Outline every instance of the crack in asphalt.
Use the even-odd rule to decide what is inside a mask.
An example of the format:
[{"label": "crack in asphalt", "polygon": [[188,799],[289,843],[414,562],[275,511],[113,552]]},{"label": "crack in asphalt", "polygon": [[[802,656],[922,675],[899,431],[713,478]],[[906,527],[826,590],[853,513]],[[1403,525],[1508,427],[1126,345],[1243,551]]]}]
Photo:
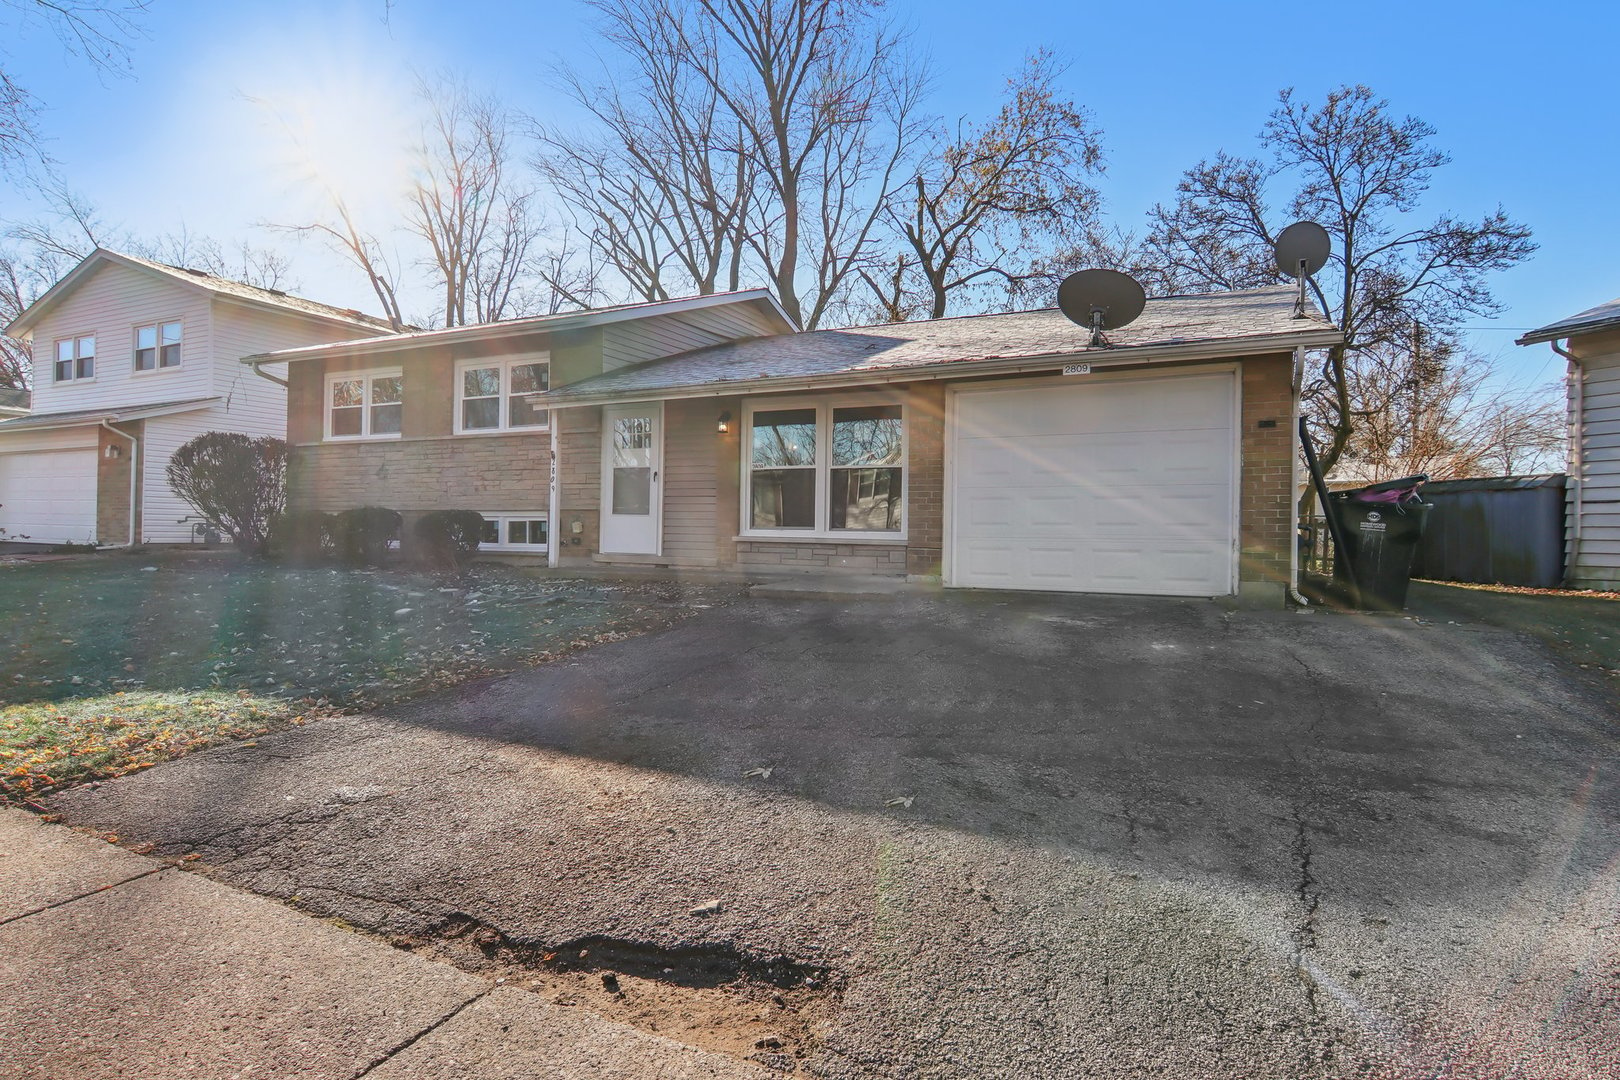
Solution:
[{"label": "crack in asphalt", "polygon": [[[1303,1069],[1317,1071],[1333,1061],[1339,1036],[1324,1010],[1317,981],[1310,969],[1308,955],[1318,947],[1318,916],[1322,899],[1321,884],[1314,865],[1317,855],[1311,837],[1310,814],[1321,810],[1320,792],[1321,781],[1310,761],[1320,742],[1319,725],[1325,704],[1318,693],[1309,694],[1309,707],[1295,711],[1302,720],[1303,745],[1291,739],[1284,744],[1297,782],[1289,818],[1294,826],[1289,855],[1294,881],[1293,895],[1299,910],[1289,936],[1293,949],[1288,960],[1303,988],[1309,1036],[1301,1047]],[[1292,648],[1284,652],[1302,671],[1305,684],[1313,688],[1322,682],[1322,676]]]}]

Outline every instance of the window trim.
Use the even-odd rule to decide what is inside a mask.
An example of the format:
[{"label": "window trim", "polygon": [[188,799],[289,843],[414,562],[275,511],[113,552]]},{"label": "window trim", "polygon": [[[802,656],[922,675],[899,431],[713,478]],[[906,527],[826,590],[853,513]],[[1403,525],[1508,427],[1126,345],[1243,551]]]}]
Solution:
[{"label": "window trim", "polygon": [[[85,333],[80,333],[53,339],[52,349],[49,361],[52,378],[48,381],[52,385],[95,382],[100,364],[99,345],[96,332],[92,331]],[[57,365],[60,345],[64,342],[71,342],[74,350],[73,363],[73,375],[66,379],[57,379]],[[79,342],[88,338],[92,343],[92,373],[88,376],[78,376],[79,361],[83,359],[78,352]]]},{"label": "window trim", "polygon": [[[551,524],[549,512],[542,511],[531,511],[479,512],[486,522],[493,522],[497,524],[498,533],[503,539],[496,544],[480,543],[479,552],[522,554],[550,554]],[[506,541],[508,521],[545,521],[547,540],[546,544],[512,544]]]},{"label": "window trim", "polygon": [[[134,325],[131,330],[131,371],[133,375],[146,376],[154,375],[162,372],[179,370],[184,367],[185,320],[180,315],[170,318],[163,318]],[[161,333],[163,326],[177,324],[181,327],[180,348],[180,362],[174,365],[164,366],[162,362],[163,343]],[[155,366],[149,369],[143,369],[138,366],[139,342],[140,330],[152,328],[155,336],[154,356]]]},{"label": "window trim", "polygon": [[[908,539],[910,522],[910,431],[912,410],[902,393],[858,393],[827,395],[744,399],[740,443],[739,538],[753,540],[905,543]],[[891,404],[901,407],[901,530],[887,531],[830,529],[830,507],[832,416],[834,409]],[[755,413],[781,411],[793,409],[815,409],[817,417],[817,434],[814,494],[815,525],[809,529],[753,527],[752,523],[752,432]]]},{"label": "window trim", "polygon": [[[510,427],[510,375],[512,367],[543,363],[547,369],[548,393],[550,386],[550,352],[540,352],[531,355],[506,357],[465,358],[457,361],[454,367],[453,433],[458,436],[476,436],[546,432],[550,430],[550,408],[547,409],[547,421],[543,424]],[[500,392],[498,398],[499,425],[491,428],[464,428],[465,370],[498,367],[500,371]]]},{"label": "window trim", "polygon": [[[371,434],[372,382],[377,379],[396,377],[403,379],[403,368],[393,367],[326,373],[323,382],[323,441],[340,442],[398,440],[403,435],[403,403],[406,396],[403,384],[401,390],[401,432]],[[363,386],[361,412],[362,428],[360,434],[348,435],[334,435],[332,431],[332,388],[337,381],[362,380]]]}]

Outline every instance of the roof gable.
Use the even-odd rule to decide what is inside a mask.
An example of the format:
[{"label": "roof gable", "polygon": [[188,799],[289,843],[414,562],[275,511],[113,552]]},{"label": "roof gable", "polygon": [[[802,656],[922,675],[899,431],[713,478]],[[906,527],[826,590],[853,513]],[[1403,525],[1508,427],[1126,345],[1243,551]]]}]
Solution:
[{"label": "roof gable", "polygon": [[143,258],[97,248],[25,310],[4,332],[8,337],[25,337],[48,312],[67,297],[102,266],[114,265],[156,276],[227,300],[352,327],[368,335],[393,333],[387,322],[351,309],[342,309],[275,290],[261,288],[199,271],[168,265]]}]

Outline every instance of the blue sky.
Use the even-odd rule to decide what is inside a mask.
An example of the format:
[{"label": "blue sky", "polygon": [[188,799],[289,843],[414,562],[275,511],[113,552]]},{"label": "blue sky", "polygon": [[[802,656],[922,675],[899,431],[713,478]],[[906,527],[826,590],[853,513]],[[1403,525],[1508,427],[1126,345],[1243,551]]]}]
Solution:
[{"label": "blue sky", "polygon": [[[989,112],[1006,78],[1029,49],[1048,45],[1071,62],[1065,86],[1103,128],[1108,168],[1101,184],[1112,220],[1136,228],[1151,204],[1170,197],[1181,170],[1220,149],[1247,154],[1279,88],[1290,85],[1313,101],[1337,83],[1361,82],[1435,126],[1454,163],[1437,174],[1425,208],[1473,217],[1500,204],[1533,227],[1541,249],[1530,263],[1497,276],[1492,284],[1508,309],[1473,340],[1520,380],[1542,381],[1561,373],[1549,350],[1513,348],[1514,328],[1536,326],[1620,295],[1620,225],[1611,180],[1620,170],[1612,76],[1579,45],[1615,41],[1620,14],[1610,5],[1451,3],[1275,4],[997,4],[892,0],[889,8],[933,62],[936,110],[949,117]],[[452,70],[541,119],[564,115],[545,73],[556,60],[586,61],[594,47],[587,10],[574,0],[535,2],[396,0],[385,24],[383,0],[283,0],[275,3],[154,0],[142,38],[133,44],[133,79],[99,79],[42,33],[4,43],[9,70],[49,106],[43,125],[68,177],[117,223],[149,236],[179,230],[277,243],[292,254],[304,292],[326,301],[376,309],[364,281],[312,242],[271,237],[259,223],[296,220],[314,210],[305,163],[290,151],[289,127],[327,156],[340,176],[386,189],[392,151],[412,122],[400,103],[414,71]],[[0,219],[21,212],[16,193],[0,193]]]}]

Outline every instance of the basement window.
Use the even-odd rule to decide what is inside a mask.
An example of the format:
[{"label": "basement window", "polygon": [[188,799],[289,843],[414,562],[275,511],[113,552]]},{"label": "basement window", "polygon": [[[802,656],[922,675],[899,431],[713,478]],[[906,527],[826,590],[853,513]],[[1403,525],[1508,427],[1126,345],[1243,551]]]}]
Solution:
[{"label": "basement window", "polygon": [[549,532],[547,516],[544,512],[518,512],[514,513],[483,513],[484,523],[480,543],[480,550],[524,552],[546,552],[549,545]]}]

